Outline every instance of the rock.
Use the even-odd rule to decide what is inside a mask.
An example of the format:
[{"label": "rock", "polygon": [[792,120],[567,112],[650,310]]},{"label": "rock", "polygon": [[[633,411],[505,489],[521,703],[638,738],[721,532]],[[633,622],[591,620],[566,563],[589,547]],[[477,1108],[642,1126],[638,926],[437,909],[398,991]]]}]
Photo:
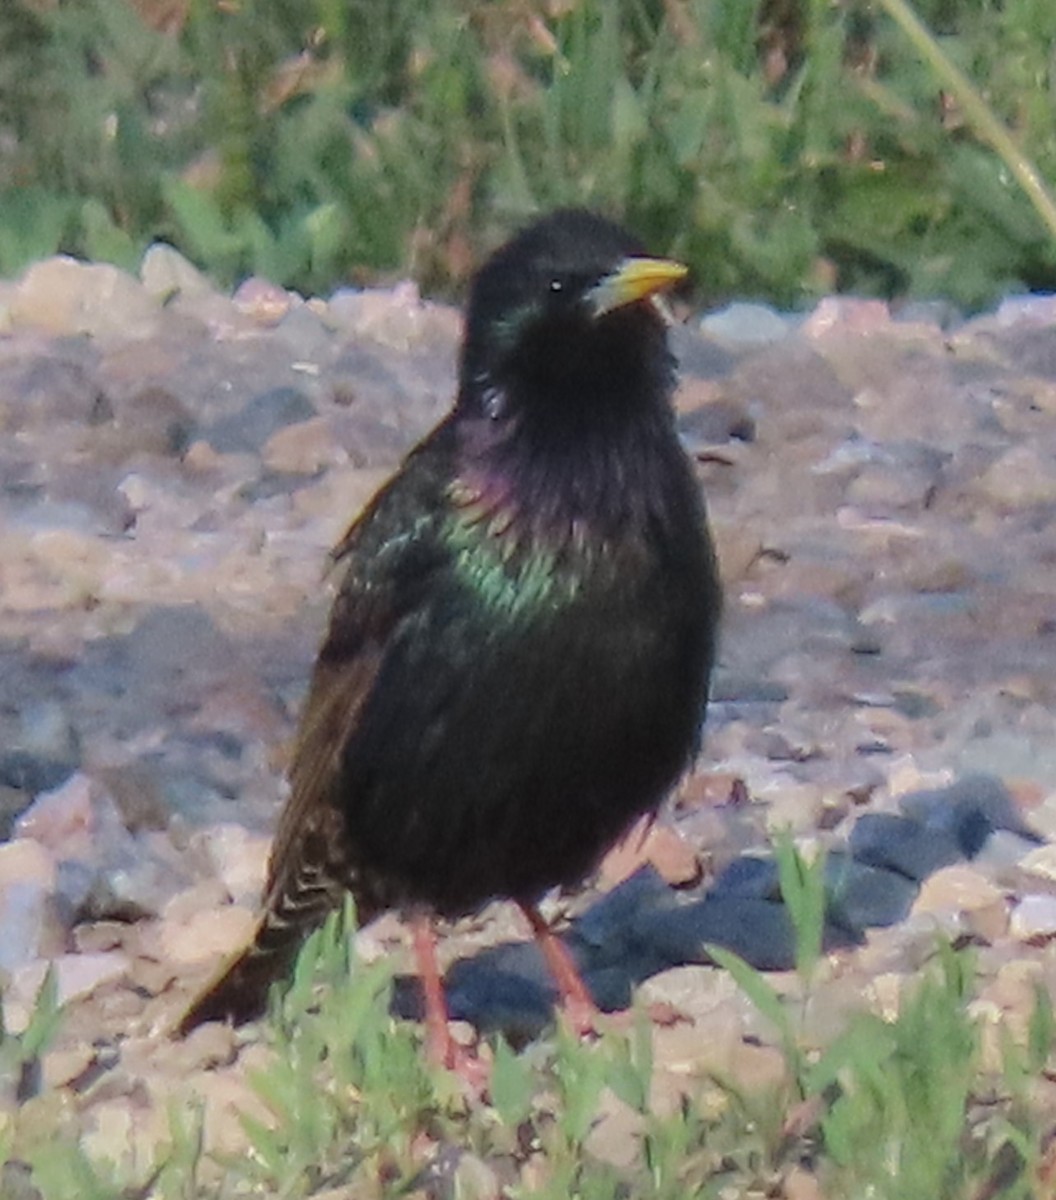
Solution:
[{"label": "rock", "polygon": [[186,1067],[201,1070],[213,1069],[231,1065],[237,1057],[236,1033],[231,1025],[216,1021],[211,1021],[197,1027],[183,1040],[181,1057]]},{"label": "rock", "polygon": [[1033,445],[1020,445],[1008,450],[989,467],[978,480],[977,489],[989,501],[1009,511],[1032,505],[1044,505],[1056,503],[1056,467],[1050,455]]},{"label": "rock", "polygon": [[85,264],[68,257],[61,256],[44,260],[31,266],[22,277],[8,311],[12,327],[32,326],[57,335],[83,334],[100,339],[143,339],[156,335],[161,327],[160,313],[148,291],[133,277],[109,264]]},{"label": "rock", "polygon": [[125,828],[134,834],[151,830],[155,831],[168,829],[171,815],[157,772],[144,762],[135,762],[116,766],[93,769],[91,777],[99,782],[113,800]]},{"label": "rock", "polygon": [[[10,877],[11,863],[7,855],[0,857],[0,921],[4,932],[0,942],[0,976],[7,974],[43,956],[63,950],[63,930],[54,909],[51,885],[37,874],[26,874],[23,878]],[[0,845],[0,853],[8,848]]]},{"label": "rock", "polygon": [[917,896],[917,881],[897,873],[866,864],[849,855],[830,851],[825,864],[826,896],[826,929],[823,940],[825,947],[836,947],[861,940],[867,930],[894,925],[904,919],[910,911]]},{"label": "rock", "polygon": [[316,417],[279,430],[270,437],[262,449],[263,462],[268,469],[278,472],[313,475],[327,468],[342,465],[348,461],[346,452],[334,443],[329,422],[324,417]]},{"label": "rock", "polygon": [[26,704],[20,714],[18,731],[0,757],[0,782],[33,795],[58,787],[73,774],[81,760],[80,740],[64,707],[56,702],[45,700]]},{"label": "rock", "polygon": [[691,904],[647,914],[636,920],[635,932],[652,957],[651,972],[665,966],[709,962],[705,946],[711,943],[732,951],[760,970],[788,970],[794,965],[794,937],[791,919],[782,903],[736,896],[714,896]]},{"label": "rock", "polygon": [[341,289],[331,296],[327,305],[328,318],[342,328],[396,349],[408,349],[417,339],[428,318],[416,284],[405,281],[391,290],[369,289],[360,291]]},{"label": "rock", "polygon": [[88,995],[103,984],[119,980],[129,970],[129,959],[122,951],[99,954],[64,954],[48,960],[37,960],[20,967],[12,973],[10,985],[3,995],[3,1010],[6,1027],[15,1034],[25,1031],[36,1005],[39,992],[50,965],[55,972],[57,991],[57,1002],[61,1006]]},{"label": "rock", "polygon": [[778,313],[768,306],[741,302],[736,302],[706,316],[700,322],[701,331],[721,345],[734,350],[766,345],[782,341],[794,331],[797,322],[793,319]]},{"label": "rock", "polygon": [[499,1200],[505,1194],[505,1189],[501,1186],[496,1172],[481,1158],[469,1151],[463,1151],[458,1153],[456,1162],[450,1176],[452,1195],[465,1200]]},{"label": "rock", "polygon": [[79,736],[71,723],[65,707],[53,699],[27,704],[20,713],[20,734],[18,742],[21,749],[58,761],[67,762],[72,766],[79,762],[81,750]]},{"label": "rock", "polygon": [[40,795],[18,820],[16,827],[19,836],[32,839],[49,849],[58,858],[86,858],[92,853],[92,839],[99,816],[92,782],[85,774],[77,773],[58,788]]},{"label": "rock", "polygon": [[197,430],[197,420],[185,403],[168,389],[150,385],[114,403],[115,415],[112,433],[106,440],[100,439],[100,453],[117,462],[139,454],[154,454],[166,457],[181,457],[189,447]]},{"label": "rock", "polygon": [[209,858],[233,901],[252,907],[259,901],[265,879],[271,847],[271,838],[252,833],[239,825],[229,823],[208,828],[199,835]]},{"label": "rock", "polygon": [[646,1119],[607,1089],[600,1096],[594,1122],[584,1144],[584,1149],[594,1159],[606,1163],[619,1170],[628,1170],[635,1165],[641,1152],[641,1139],[646,1126]]},{"label": "rock", "polygon": [[643,822],[639,822],[604,858],[599,869],[601,882],[608,888],[619,884],[644,865],[651,864],[665,882],[674,886],[691,884],[700,877],[700,863],[692,847],[673,829],[647,818]]},{"label": "rock", "polygon": [[111,796],[86,776],[78,773],[58,790],[41,795],[16,823],[21,836],[32,838],[49,848],[60,865],[56,881],[57,894],[67,903],[71,913],[92,921],[109,918],[130,919],[158,913],[167,898],[187,883],[185,873],[146,840],[133,838]]},{"label": "rock", "polygon": [[7,841],[13,836],[14,826],[18,818],[31,802],[31,795],[26,791],[4,784],[0,784],[0,843]]},{"label": "rock", "polygon": [[292,295],[284,289],[260,277],[252,276],[244,281],[234,293],[233,302],[236,308],[262,326],[275,326],[289,313],[293,300]]},{"label": "rock", "polygon": [[32,1183],[32,1169],[28,1163],[13,1158],[0,1165],[0,1194],[7,1200],[43,1200],[42,1194]]},{"label": "rock", "polygon": [[0,753],[0,784],[15,791],[32,796],[60,787],[68,780],[76,765],[64,759],[55,759],[48,756],[21,749],[14,749]]},{"label": "rock", "polygon": [[298,369],[310,374],[317,370],[316,361],[327,355],[332,339],[332,333],[311,306],[303,303],[294,303],[278,323],[275,329],[276,335],[287,345],[297,364]]},{"label": "rock", "polygon": [[712,446],[719,446],[732,441],[753,442],[756,435],[756,422],[742,404],[724,399],[719,399],[711,402],[695,406],[681,413],[678,420],[678,431],[687,450],[693,454]]},{"label": "rock", "polygon": [[216,910],[199,912],[182,921],[163,920],[158,930],[158,948],[165,959],[175,964],[190,965],[220,959],[249,943],[255,923],[255,914],[247,908],[236,905],[227,905]]},{"label": "rock", "polygon": [[95,1060],[96,1051],[94,1046],[84,1044],[72,1047],[63,1047],[48,1051],[44,1054],[42,1066],[43,1070],[43,1087],[48,1088],[59,1088],[70,1083],[85,1072]]},{"label": "rock", "polygon": [[835,332],[846,334],[858,334],[869,333],[886,328],[891,322],[889,309],[884,301],[858,298],[850,296],[823,297],[801,327],[802,334],[807,338],[816,339]]},{"label": "rock", "polygon": [[927,299],[908,299],[892,304],[892,319],[899,324],[929,324],[936,325],[944,331],[953,330],[964,321],[963,313],[951,302],[943,298],[931,298]]},{"label": "rock", "polygon": [[864,813],[856,821],[849,839],[851,854],[861,863],[896,872],[914,881],[924,880],[935,871],[963,858],[964,854],[957,840],[948,831],[932,829],[913,819],[884,813]]},{"label": "rock", "polygon": [[1002,299],[995,314],[986,319],[997,327],[1012,328],[1034,327],[1051,328],[1056,322],[1056,297],[1051,295],[1029,293],[1021,295],[1013,294]]},{"label": "rock", "polygon": [[1056,846],[1052,843],[1047,843],[1033,849],[1023,857],[1020,863],[1021,869],[1029,875],[1033,875],[1050,882],[1056,882]]},{"label": "rock", "polygon": [[965,776],[947,788],[914,792],[901,797],[900,804],[906,814],[921,821],[933,832],[951,837],[956,843],[964,857],[972,858],[980,852],[994,831],[1003,830],[1016,834],[1026,841],[1036,844],[1040,839],[1025,823],[1011,795],[1000,779],[980,772]]},{"label": "rock", "polygon": [[140,267],[140,278],[146,292],[160,303],[165,304],[176,298],[184,300],[196,300],[212,294],[214,290],[212,283],[203,273],[173,247],[165,243],[155,242],[145,251]]},{"label": "rock", "polygon": [[1056,895],[1027,895],[1022,898],[1012,911],[1009,929],[1012,936],[1020,941],[1048,940],[1056,935]]},{"label": "rock", "polygon": [[316,415],[314,407],[303,393],[291,387],[275,387],[255,397],[247,403],[241,411],[220,419],[205,431],[209,444],[218,452],[227,454],[241,452],[257,454],[274,434],[288,426],[307,421]]},{"label": "rock", "polygon": [[939,870],[922,884],[914,909],[917,914],[937,912],[971,912],[996,906],[1004,907],[1004,893],[984,874],[969,864],[958,864]]}]

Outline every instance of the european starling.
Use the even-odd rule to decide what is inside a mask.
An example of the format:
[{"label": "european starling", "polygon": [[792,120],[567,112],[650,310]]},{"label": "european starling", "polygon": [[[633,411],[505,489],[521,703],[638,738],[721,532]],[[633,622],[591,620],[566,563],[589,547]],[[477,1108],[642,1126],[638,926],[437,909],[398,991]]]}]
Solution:
[{"label": "european starling", "polygon": [[351,891],[363,924],[383,909],[398,908],[411,917],[425,994],[430,1050],[450,1063],[453,1059],[428,913],[455,918],[496,897],[512,898],[525,912],[567,1004],[581,1013],[591,1002],[566,949],[542,921],[535,903],[548,888],[579,882],[640,815],[654,811],[698,748],[720,609],[720,590],[699,489],[677,437],[670,401],[675,375],[657,294],[686,275],[680,263],[647,257],[640,243],[616,226],[583,210],[562,210],[532,225],[492,255],[472,282],[455,407],[374,497],[333,552],[344,573],[305,703],[290,779],[292,792],[277,830],[261,917],[251,946],[225,967],[180,1020],[180,1033],[210,1019],[246,1020],[263,1010],[268,984],[286,972],[302,940]]}]

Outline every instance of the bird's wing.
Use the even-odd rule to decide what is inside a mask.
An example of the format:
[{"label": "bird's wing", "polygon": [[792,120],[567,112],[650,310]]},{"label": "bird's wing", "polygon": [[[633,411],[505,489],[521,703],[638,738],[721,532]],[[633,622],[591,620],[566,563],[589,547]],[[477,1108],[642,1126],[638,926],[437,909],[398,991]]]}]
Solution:
[{"label": "bird's wing", "polygon": [[[428,591],[428,577],[441,560],[434,531],[444,502],[448,465],[444,425],[409,456],[400,472],[382,489],[342,539],[334,556],[345,570],[302,713],[290,777],[291,793],[279,821],[269,865],[263,908],[250,945],[223,964],[178,1022],[176,1032],[183,1035],[207,1019],[247,1020],[263,1011],[268,986],[287,970],[303,938],[342,902],[346,889],[355,892],[355,870],[341,812],[347,798],[336,794],[342,774],[342,759],[374,684],[394,628]],[[360,907],[361,924],[375,914]]]},{"label": "bird's wing", "polygon": [[444,559],[436,538],[436,525],[445,502],[444,491],[449,474],[447,427],[443,426],[409,455],[401,470],[378,494],[344,536],[332,556],[345,570],[331,614],[328,633],[321,647],[301,717],[290,774],[291,794],[277,827],[269,868],[266,902],[272,908],[283,891],[319,891],[323,873],[338,883],[337,904],[348,877],[339,808],[348,801],[331,793],[341,774],[341,762],[380,668],[394,628],[426,595],[431,574]]}]

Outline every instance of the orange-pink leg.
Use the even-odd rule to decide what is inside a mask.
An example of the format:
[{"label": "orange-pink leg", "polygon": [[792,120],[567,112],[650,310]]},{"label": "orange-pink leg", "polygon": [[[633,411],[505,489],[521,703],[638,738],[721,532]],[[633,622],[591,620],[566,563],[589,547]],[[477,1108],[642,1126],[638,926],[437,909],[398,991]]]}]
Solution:
[{"label": "orange-pink leg", "polygon": [[519,901],[518,905],[525,916],[559,991],[566,1018],[574,1031],[582,1037],[597,1032],[598,1008],[581,976],[571,953],[563,941],[556,935],[534,905]]},{"label": "orange-pink leg", "polygon": [[425,1007],[426,1054],[433,1064],[456,1072],[478,1097],[487,1089],[488,1075],[486,1066],[478,1057],[457,1044],[451,1035],[448,1011],[436,953],[435,937],[430,921],[424,915],[411,918],[412,943],[422,987]]},{"label": "orange-pink leg", "polygon": [[449,1019],[436,953],[435,939],[429,920],[424,917],[414,917],[411,922],[412,942],[423,991],[425,1010],[426,1047],[429,1058],[434,1064],[449,1067],[453,1066],[456,1047],[451,1036],[448,1023]]}]

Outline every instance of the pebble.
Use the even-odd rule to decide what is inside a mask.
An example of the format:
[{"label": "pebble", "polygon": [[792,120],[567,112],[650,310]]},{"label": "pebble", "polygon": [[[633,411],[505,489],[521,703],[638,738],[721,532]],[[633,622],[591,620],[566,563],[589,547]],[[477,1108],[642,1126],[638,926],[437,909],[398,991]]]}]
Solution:
[{"label": "pebble", "polygon": [[1020,861],[1020,868],[1028,874],[1036,876],[1046,881],[1056,883],[1056,844],[1046,843],[1031,850],[1024,855]]},{"label": "pebble", "polygon": [[142,284],[132,276],[109,264],[87,264],[68,257],[61,256],[37,262],[26,271],[8,308],[8,317],[14,329],[28,327],[54,334],[80,334],[103,340],[146,339],[159,333],[162,323],[160,310]]},{"label": "pebble", "polygon": [[765,305],[735,302],[716,312],[707,315],[700,322],[700,331],[723,346],[733,349],[744,349],[767,345],[785,340],[793,332],[795,323],[788,317]]},{"label": "pebble", "polygon": [[235,903],[255,903],[259,898],[264,884],[272,839],[250,832],[240,825],[229,823],[204,830],[199,834],[205,850],[228,894]]},{"label": "pebble", "polygon": [[969,864],[957,864],[938,870],[923,882],[913,910],[919,914],[950,911],[966,912],[1004,905],[1004,893],[985,875]]},{"label": "pebble", "polygon": [[657,825],[647,818],[635,826],[605,857],[599,869],[601,882],[608,888],[619,884],[644,865],[650,864],[665,882],[673,886],[684,886],[699,880],[701,869],[696,850],[675,830],[665,825]]},{"label": "pebble", "polygon": [[276,387],[251,399],[240,411],[220,419],[204,432],[213,449],[222,454],[243,452],[257,454],[279,430],[315,417],[315,408],[303,393],[293,387]]},{"label": "pebble", "polygon": [[890,313],[887,305],[884,301],[844,296],[833,296],[822,299],[800,327],[804,337],[816,339],[835,332],[860,335],[884,329],[890,322]]},{"label": "pebble", "polygon": [[12,972],[9,986],[2,997],[4,1019],[7,1029],[17,1034],[25,1030],[34,1011],[38,996],[49,967],[55,972],[58,1005],[66,1005],[74,1000],[88,995],[103,984],[119,980],[127,974],[130,965],[128,956],[119,950],[105,953],[65,954],[45,960],[39,959],[21,966]]},{"label": "pebble", "polygon": [[212,961],[216,962],[248,943],[255,923],[254,911],[232,903],[214,911],[200,911],[184,920],[163,920],[157,932],[159,951],[170,963],[187,966]]},{"label": "pebble", "polygon": [[1008,450],[983,472],[977,486],[987,500],[1008,511],[1036,505],[1056,504],[1056,466],[1049,455],[1034,446],[1022,445]]},{"label": "pebble", "polygon": [[164,305],[177,297],[184,300],[195,300],[214,293],[214,288],[210,280],[196,267],[173,247],[165,243],[157,242],[148,247],[144,254],[140,267],[140,278],[147,293]]},{"label": "pebble", "polygon": [[1048,939],[1056,935],[1056,896],[1031,894],[1023,897],[1013,908],[1010,921],[1010,934],[1019,941],[1032,941],[1036,939]]}]

